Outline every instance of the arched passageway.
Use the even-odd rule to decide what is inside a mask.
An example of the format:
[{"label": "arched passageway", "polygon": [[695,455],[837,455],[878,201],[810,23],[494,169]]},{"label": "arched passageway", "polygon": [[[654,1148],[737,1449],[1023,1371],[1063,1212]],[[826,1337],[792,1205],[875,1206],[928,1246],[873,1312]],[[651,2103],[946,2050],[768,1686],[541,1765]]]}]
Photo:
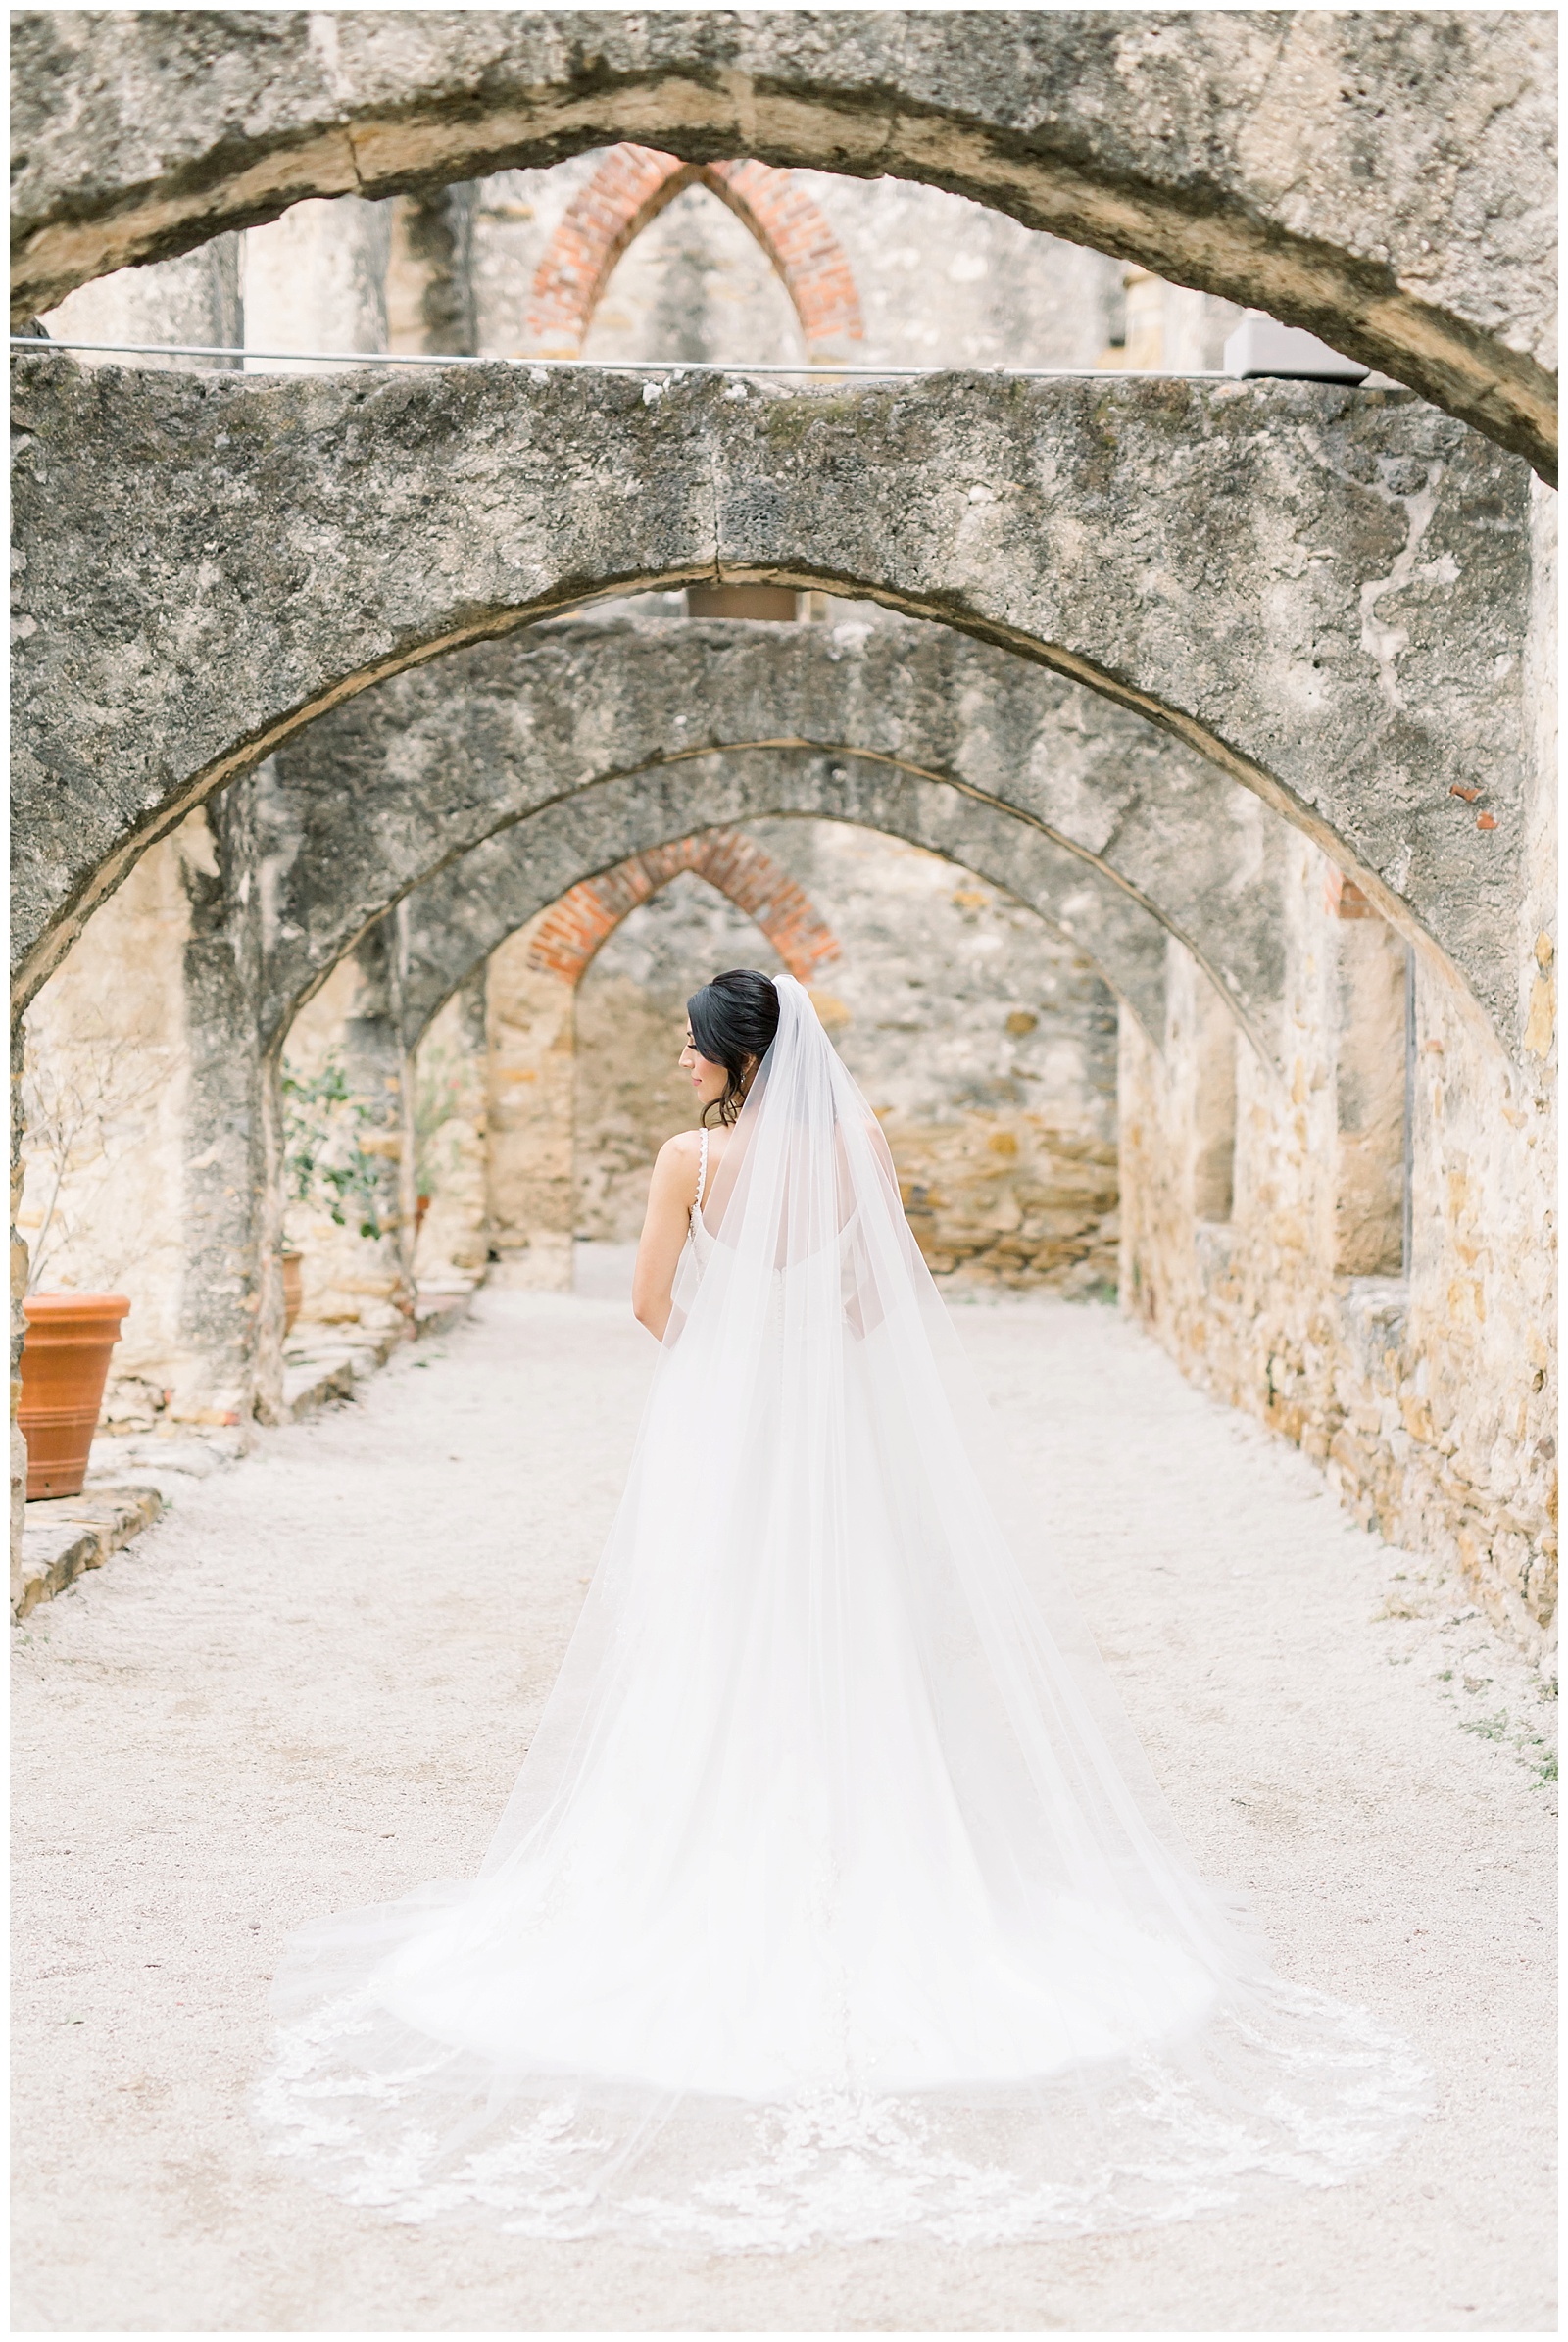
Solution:
[{"label": "arched passageway", "polygon": [[[461,981],[419,1036],[414,1054],[420,1189],[433,1196],[414,1263],[421,1287],[448,1284],[489,1256],[494,1281],[569,1287],[575,1262],[601,1290],[627,1276],[658,1148],[692,1120],[691,1093],[676,1064],[685,1002],[696,982],[727,965],[786,966],[804,982],[884,1126],[916,1234],[936,1274],[1103,1294],[1115,1282],[1115,1001],[1091,965],[1025,904],[949,859],[851,823],[790,816],[696,834],[630,858],[534,913],[532,896],[499,872],[490,883],[498,917],[533,912],[472,967],[473,934],[420,915],[420,892],[408,903],[405,1006],[413,1027],[436,987]],[[301,1017],[315,1033],[337,986],[334,980]],[[455,955],[443,978],[436,963],[443,946]]]},{"label": "arched passageway", "polygon": [[1164,725],[1326,845],[1388,918],[1455,967],[1510,1043],[1518,1021],[1515,931],[1524,882],[1519,653],[1530,575],[1526,467],[1412,399],[1301,384],[1009,383],[959,377],[903,389],[787,395],[700,380],[658,385],[497,372],[279,382],[81,371],[59,361],[27,361],[16,406],[26,440],[17,486],[28,600],[21,624],[15,947],[23,1000],[150,837],[327,707],[392,670],[614,588],[752,575],[857,592],[1039,659]]},{"label": "arched passageway", "polygon": [[[1082,888],[1053,891],[1051,863],[1032,881],[1029,854],[965,839],[953,854],[906,844],[918,826],[901,812],[894,838],[856,823],[853,798],[824,821],[812,792],[770,797],[764,770],[744,831],[728,825],[656,842],[662,798],[638,801],[635,777],[515,823],[416,890],[334,972],[279,1036],[287,1091],[318,1097],[332,1067],[348,1077],[355,1121],[404,1132],[434,1212],[416,1248],[405,1225],[401,1269],[379,1234],[368,1247],[328,1224],[325,1189],[289,1207],[289,1239],[309,1259],[306,1317],[328,1324],[365,1313],[360,1294],[391,1299],[398,1279],[444,1287],[489,1259],[530,1284],[569,1285],[576,1190],[586,1179],[623,1243],[635,1238],[657,1147],[690,1120],[690,1098],[673,1068],[681,1002],[702,974],[734,962],[786,966],[809,984],[882,1113],[922,1237],[939,1268],[980,1262],[1014,1284],[1075,1274],[1080,1289],[1115,1283],[1115,999],[1059,924],[1083,912]],[[637,941],[612,955],[615,1009],[579,1025],[577,991],[627,917]],[[1159,931],[1148,927],[1142,962],[1120,954],[1158,1041],[1162,976]],[[725,940],[667,897],[715,893],[733,907]],[[311,1155],[351,1137],[335,1111],[312,1121]],[[383,1235],[395,1224],[386,1165],[372,1177]],[[574,874],[630,839],[641,849],[584,880]],[[693,798],[671,804],[701,816],[713,808],[686,775]],[[819,880],[838,908],[829,926],[814,894]],[[275,1386],[276,1359],[262,1355],[262,1382]],[[663,907],[650,928],[642,916],[656,896]],[[772,802],[797,807],[788,818],[766,816]]]},{"label": "arched passageway", "polygon": [[[1066,679],[950,630],[892,622],[778,627],[640,617],[558,624],[462,652],[370,688],[283,744],[259,793],[259,845],[270,872],[262,1028],[272,1035],[362,930],[409,890],[451,863],[454,899],[485,894],[466,853],[523,817],[564,802],[600,826],[586,792],[624,779],[613,804],[632,808],[624,852],[639,851],[665,818],[676,827],[774,810],[839,813],[960,854],[971,839],[1004,860],[1005,815],[1062,849],[1029,864],[1056,871],[1053,900],[1080,899],[1085,919],[1109,921],[1106,934],[1148,933],[1129,913],[1149,905],[1210,970],[1260,1048],[1278,1048],[1281,822],[1254,796],[1157,728]],[[496,865],[525,867],[498,837]],[[1145,986],[1128,972],[1125,983],[1150,1014]],[[595,827],[612,860],[614,832]]]},{"label": "arched passageway", "polygon": [[[813,397],[524,366],[295,384],[27,364],[21,642],[29,725],[21,996],[30,1036],[87,1058],[104,1021],[152,1101],[114,1135],[135,1146],[74,1263],[80,1288],[119,1285],[89,1242],[157,1238],[166,1318],[132,1313],[156,1473],[173,1447],[257,1440],[233,1476],[189,1477],[157,1541],[35,1624],[23,1822],[74,1848],[77,1892],[42,1881],[24,1971],[44,2051],[28,2171],[47,2201],[50,2313],[111,2317],[126,2286],[172,2323],[317,2316],[346,2327],[395,2321],[441,2258],[342,2251],[340,2219],[269,2226],[267,2177],[231,2118],[240,2075],[191,2098],[191,2024],[243,2045],[262,1937],[185,1924],[195,1858],[245,1898],[276,1880],[232,1820],[262,1792],[323,1819],[299,1894],[340,1903],[345,1846],[404,1869],[422,1780],[512,1757],[568,1628],[620,1474],[643,1336],[569,1294],[507,1291],[519,1239],[630,1245],[692,975],[757,955],[767,929],[871,1089],[927,1255],[1089,1305],[1068,1314],[1036,1293],[987,1315],[978,1357],[1013,1408],[1053,1529],[1152,1747],[1225,1874],[1254,1878],[1292,1974],[1358,1961],[1367,1999],[1439,2038],[1472,1987],[1496,1815],[1544,1804],[1544,1728],[1470,1597],[1536,1657],[1555,1609],[1545,21],[1513,14],[24,18],[23,274],[190,252],[103,293],[82,338],[519,351],[534,264],[605,138],[653,159],[586,258],[597,276],[618,235],[689,172],[761,190],[800,164],[925,184],[811,182],[859,268],[875,363],[1212,368],[1235,319],[1022,220],[1310,324],[1446,406],[1358,391],[974,376]],[[314,1017],[360,1144],[337,1332],[389,1321],[384,1359],[414,1315],[421,1080],[454,1034],[481,1106],[467,1140],[494,1179],[504,1122],[519,1186],[472,1215],[475,1320],[445,1357],[405,1349],[364,1406],[300,1438],[250,1424],[277,1412],[282,1240],[316,1237],[283,1215],[274,1078]],[[1452,2319],[1459,2294],[1509,2323],[1542,2319],[1507,2185],[1535,2142],[1516,2074],[1449,2055],[1431,2123],[1381,2195],[1342,2190],[1284,2220],[1226,2290],[1239,2326],[1274,2321],[1334,2272],[1343,2323]],[[596,345],[660,361],[801,356],[778,289],[732,217],[696,194],[624,277]],[[629,590],[708,580],[869,598],[906,616],[768,631],[560,614]],[[1217,2300],[1212,2238],[1153,2240],[1143,2274],[1065,2253],[1067,2295],[1090,2325]],[[848,2302],[878,2272],[853,2255],[813,2283],[694,2278],[677,2303],[694,2324],[765,2324]],[[244,2268],[162,2213],[171,2157],[212,2162],[232,2201],[253,2204]],[[1530,1893],[1491,1894],[1509,2056],[1543,2039]],[[936,2274],[959,2316],[1028,2322],[1039,2268]],[[461,2314],[516,2320],[516,2254],[465,2251]],[[1300,1458],[1192,1385],[1290,1439],[1359,1521],[1408,1550],[1387,1556],[1313,1493]],[[197,1978],[149,2031],[144,1953]],[[1338,1859],[1337,1894],[1302,1893],[1307,1809]],[[62,1698],[80,1745],[118,1751],[90,1780],[58,1762]],[[572,1074],[544,987],[573,1003]],[[565,1185],[554,1221],[532,1212],[531,1178]],[[249,218],[241,309],[234,238],[195,239]],[[454,174],[537,162],[526,185]]]},{"label": "arched passageway", "polygon": [[1024,824],[927,783],[891,792],[877,769],[774,754],[630,776],[545,808],[484,842],[414,892],[407,901],[408,969],[404,989],[406,1031],[411,1041],[504,939],[579,884],[580,877],[613,868],[629,854],[655,851],[690,833],[781,814],[831,818],[905,839],[1005,890],[1086,955],[1155,1038],[1163,1027],[1165,928],[1153,914],[1092,866]]},{"label": "arched passageway", "polygon": [[416,17],[276,17],[257,38],[240,19],[174,13],[24,15],[14,36],[24,163],[13,202],[13,316],[25,319],[104,271],[176,253],[315,195],[392,195],[635,138],[700,164],[738,154],[839,172],[928,179],[1044,228],[1296,322],[1419,391],[1551,472],[1556,460],[1550,20],[1526,13],[1233,12],[1165,16],[874,14],[836,38],[830,78],[810,16],[672,13],[571,19],[481,12],[451,21],[433,46]]}]

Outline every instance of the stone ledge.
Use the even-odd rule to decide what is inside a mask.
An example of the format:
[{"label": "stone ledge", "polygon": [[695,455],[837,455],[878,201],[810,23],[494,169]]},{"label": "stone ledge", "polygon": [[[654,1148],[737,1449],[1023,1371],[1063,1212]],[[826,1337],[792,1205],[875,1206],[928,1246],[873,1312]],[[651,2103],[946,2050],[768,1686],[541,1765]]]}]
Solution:
[{"label": "stone ledge", "polygon": [[358,1385],[378,1370],[409,1338],[407,1326],[399,1325],[372,1336],[332,1341],[329,1328],[319,1330],[324,1339],[310,1336],[301,1342],[290,1342],[285,1350],[281,1421],[298,1422],[325,1405],[352,1398]]},{"label": "stone ledge", "polygon": [[280,1420],[297,1423],[325,1405],[352,1399],[359,1385],[383,1366],[409,1339],[429,1339],[449,1332],[465,1316],[476,1286],[470,1285],[423,1290],[417,1298],[412,1330],[405,1321],[377,1332],[335,1336],[331,1327],[304,1327],[286,1345]]},{"label": "stone ledge", "polygon": [[35,1605],[60,1593],[83,1571],[102,1566],[111,1553],[125,1545],[155,1521],[165,1507],[158,1489],[141,1487],[89,1487],[78,1496],[35,1501],[27,1506],[24,1522],[20,1590],[13,1607],[15,1618],[24,1617]]},{"label": "stone ledge", "polygon": [[474,1293],[483,1278],[477,1278],[452,1287],[421,1288],[416,1306],[416,1339],[422,1340],[438,1338],[453,1330],[466,1314]]}]

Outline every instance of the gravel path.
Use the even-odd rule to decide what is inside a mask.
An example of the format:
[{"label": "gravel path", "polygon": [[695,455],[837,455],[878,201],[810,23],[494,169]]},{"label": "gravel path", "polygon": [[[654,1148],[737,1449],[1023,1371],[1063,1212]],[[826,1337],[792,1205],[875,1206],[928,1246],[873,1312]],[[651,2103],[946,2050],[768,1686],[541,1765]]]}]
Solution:
[{"label": "gravel path", "polygon": [[1206,1869],[1248,1886],[1286,1970],[1372,2007],[1414,2038],[1438,2074],[1438,2110],[1395,2159],[1359,2182],[1238,2217],[1125,2237],[983,2251],[897,2246],[747,2261],[528,2243],[481,2232],[393,2226],[283,2177],[250,2134],[244,2097],[266,2036],[265,1988],[281,1935],[305,1917],[470,1871],[486,1843],[612,1513],[653,1354],[622,1307],[604,1299],[493,1293],[430,1354],[402,1354],[356,1404],[268,1436],[252,1457],[201,1485],[141,1540],[16,1632],[17,2328],[27,2330],[1536,2330],[1552,2325],[1553,2141],[1552,1803],[1543,1770],[1552,1709],[1453,1586],[1351,1528],[1303,1458],[1187,1386],[1162,1354],[1109,1311],[1028,1299],[959,1308],[961,1332],[1060,1534],[1065,1557],[1152,1760]]}]

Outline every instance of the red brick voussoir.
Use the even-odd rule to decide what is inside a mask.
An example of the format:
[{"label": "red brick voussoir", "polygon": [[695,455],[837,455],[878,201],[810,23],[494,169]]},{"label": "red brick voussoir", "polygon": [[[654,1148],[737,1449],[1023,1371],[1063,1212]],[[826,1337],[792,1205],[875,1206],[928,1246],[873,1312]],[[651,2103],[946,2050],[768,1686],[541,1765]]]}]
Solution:
[{"label": "red brick voussoir", "polygon": [[731,210],[760,244],[791,296],[812,363],[843,355],[845,345],[862,339],[861,309],[848,258],[821,211],[791,171],[747,159],[701,166],[626,142],[611,149],[598,171],[569,206],[542,258],[533,283],[527,321],[531,356],[578,356],[600,298],[616,263],[637,235],[689,185],[704,185]]},{"label": "red brick voussoir", "polygon": [[542,917],[528,950],[531,964],[576,985],[605,940],[630,911],[679,874],[688,870],[703,878],[756,922],[794,976],[808,984],[816,970],[839,955],[841,946],[802,889],[774,858],[741,831],[725,828],[699,833],[632,857],[600,876],[574,887]]}]

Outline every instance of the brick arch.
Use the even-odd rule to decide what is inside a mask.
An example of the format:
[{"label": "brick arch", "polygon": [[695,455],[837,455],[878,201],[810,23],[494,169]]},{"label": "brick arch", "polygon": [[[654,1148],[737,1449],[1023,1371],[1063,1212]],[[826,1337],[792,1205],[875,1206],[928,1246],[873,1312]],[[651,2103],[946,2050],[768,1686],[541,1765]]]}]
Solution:
[{"label": "brick arch", "polygon": [[654,149],[622,142],[612,149],[594,175],[569,205],[538,266],[527,317],[530,354],[553,357],[578,356],[600,298],[618,260],[640,233],[688,186],[704,186],[740,220],[760,245],[785,286],[798,316],[808,354],[815,363],[844,355],[844,345],[863,338],[859,301],[848,258],[824,216],[791,171],[746,158],[697,166]]},{"label": "brick arch", "polygon": [[560,975],[575,986],[614,928],[633,910],[677,876],[687,871],[701,877],[754,920],[797,979],[808,984],[817,970],[840,955],[841,946],[798,883],[760,845],[731,826],[701,832],[630,856],[613,868],[572,887],[544,917],[532,938],[528,957],[533,966]]}]

